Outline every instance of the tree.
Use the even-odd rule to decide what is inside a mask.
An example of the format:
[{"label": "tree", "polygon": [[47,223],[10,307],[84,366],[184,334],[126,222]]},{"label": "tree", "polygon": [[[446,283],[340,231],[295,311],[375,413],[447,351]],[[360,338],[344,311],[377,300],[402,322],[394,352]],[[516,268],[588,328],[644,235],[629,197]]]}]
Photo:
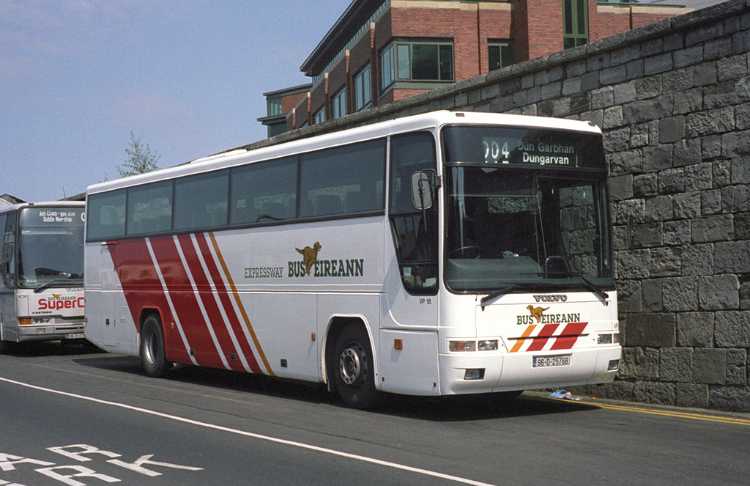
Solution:
[{"label": "tree", "polygon": [[147,143],[143,143],[131,130],[129,143],[125,150],[127,158],[118,168],[120,176],[124,177],[149,172],[158,168],[157,162],[161,156],[150,148]]}]

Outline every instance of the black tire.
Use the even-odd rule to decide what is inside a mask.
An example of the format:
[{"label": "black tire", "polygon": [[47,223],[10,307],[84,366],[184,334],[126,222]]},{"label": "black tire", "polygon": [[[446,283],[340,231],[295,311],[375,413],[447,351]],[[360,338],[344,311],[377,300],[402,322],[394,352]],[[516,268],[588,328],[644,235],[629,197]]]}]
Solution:
[{"label": "black tire", "polygon": [[153,377],[163,377],[170,368],[170,364],[166,361],[162,328],[160,320],[156,315],[149,315],[144,321],[141,328],[140,353],[142,367],[147,375]]},{"label": "black tire", "polygon": [[369,339],[362,325],[349,325],[343,329],[336,340],[335,351],[331,365],[335,390],[346,406],[359,409],[370,409],[375,407],[380,403],[381,394],[375,389],[373,359]]}]

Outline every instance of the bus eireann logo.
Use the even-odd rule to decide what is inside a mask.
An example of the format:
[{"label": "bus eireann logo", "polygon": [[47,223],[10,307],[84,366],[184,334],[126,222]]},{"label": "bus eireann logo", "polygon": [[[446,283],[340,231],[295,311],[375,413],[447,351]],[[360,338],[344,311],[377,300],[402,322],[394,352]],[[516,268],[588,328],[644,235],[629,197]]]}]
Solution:
[{"label": "bus eireann logo", "polygon": [[306,275],[310,275],[312,269],[317,261],[317,257],[319,252],[322,247],[320,243],[317,240],[312,247],[306,245],[303,249],[295,248],[297,252],[303,256],[303,262],[305,269]]},{"label": "bus eireann logo", "polygon": [[528,305],[527,308],[532,316],[536,319],[537,323],[541,323],[542,322],[543,312],[549,309],[550,308],[535,307],[532,305]]}]

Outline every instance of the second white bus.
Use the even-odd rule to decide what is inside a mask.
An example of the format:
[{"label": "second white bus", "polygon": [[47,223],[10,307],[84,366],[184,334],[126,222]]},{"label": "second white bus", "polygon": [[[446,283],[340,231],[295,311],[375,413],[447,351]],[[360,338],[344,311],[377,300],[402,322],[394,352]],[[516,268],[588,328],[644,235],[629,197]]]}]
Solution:
[{"label": "second white bus", "polygon": [[83,245],[85,217],[83,202],[21,203],[0,209],[0,351],[4,351],[13,344],[30,341],[71,340],[82,340],[84,336]]},{"label": "second white bus", "polygon": [[609,233],[605,167],[600,129],[584,122],[508,115],[443,111],[393,120],[250,151],[238,151],[139,176],[97,184],[88,188],[85,275],[88,339],[103,349],[140,356],[147,374],[163,375],[174,362],[325,383],[350,406],[366,408],[374,405],[382,392],[416,395],[494,393],[507,398],[525,389],[609,382],[615,377],[621,356]]}]

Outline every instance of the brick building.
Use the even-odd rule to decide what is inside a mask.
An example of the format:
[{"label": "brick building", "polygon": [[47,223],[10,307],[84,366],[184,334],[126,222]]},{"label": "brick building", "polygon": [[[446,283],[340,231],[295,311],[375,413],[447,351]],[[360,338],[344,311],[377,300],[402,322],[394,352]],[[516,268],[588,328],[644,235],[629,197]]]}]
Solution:
[{"label": "brick building", "polygon": [[[308,89],[283,90],[265,94],[283,99],[286,124],[282,126],[279,112],[258,120],[269,126],[269,136],[285,130],[320,123],[374,106],[395,101],[479,75],[498,68],[579,46],[656,21],[686,12],[685,7],[626,3],[598,3],[593,0],[354,0],[303,62],[301,70],[313,80]],[[273,131],[269,123],[271,116],[276,124]]]},{"label": "brick building", "polygon": [[266,115],[257,119],[260,122],[267,127],[267,135],[269,138],[284,132],[288,130],[286,114],[290,112],[299,102],[307,97],[307,93],[312,86],[310,83],[262,93],[266,97],[267,111]]}]

